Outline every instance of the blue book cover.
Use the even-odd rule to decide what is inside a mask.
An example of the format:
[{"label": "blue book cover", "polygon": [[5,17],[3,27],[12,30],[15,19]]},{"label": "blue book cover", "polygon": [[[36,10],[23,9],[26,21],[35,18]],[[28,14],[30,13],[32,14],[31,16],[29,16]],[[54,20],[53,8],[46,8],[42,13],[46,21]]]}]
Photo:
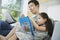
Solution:
[{"label": "blue book cover", "polygon": [[21,17],[23,18],[19,18],[20,24],[23,28],[24,31],[27,32],[31,32],[32,35],[34,35],[33,31],[33,27],[31,23],[29,18],[27,17]]}]

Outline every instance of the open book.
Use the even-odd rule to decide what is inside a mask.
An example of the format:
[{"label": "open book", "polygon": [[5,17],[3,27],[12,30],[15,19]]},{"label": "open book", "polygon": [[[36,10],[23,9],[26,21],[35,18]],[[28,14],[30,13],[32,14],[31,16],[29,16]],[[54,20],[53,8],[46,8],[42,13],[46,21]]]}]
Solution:
[{"label": "open book", "polygon": [[20,24],[25,32],[31,32],[32,35],[34,35],[33,31],[33,27],[31,23],[29,18],[27,17],[21,17],[23,18],[19,18]]}]

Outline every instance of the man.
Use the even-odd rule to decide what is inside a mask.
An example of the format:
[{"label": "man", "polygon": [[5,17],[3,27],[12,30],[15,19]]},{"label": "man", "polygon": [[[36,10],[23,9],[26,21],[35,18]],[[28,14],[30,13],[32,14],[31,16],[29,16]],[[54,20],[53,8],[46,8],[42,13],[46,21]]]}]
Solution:
[{"label": "man", "polygon": [[[36,22],[36,18],[39,13],[39,2],[34,0],[32,0],[28,2],[28,6],[30,10],[33,15],[32,17],[33,17]],[[28,14],[29,16],[29,13]]]},{"label": "man", "polygon": [[[34,21],[36,21],[37,22],[37,16],[39,14],[39,2],[37,0],[31,0],[28,2],[28,6],[30,10],[30,13],[32,13],[33,14],[32,17],[34,19]],[[35,34],[36,39],[35,40],[42,40],[45,36],[47,36],[47,32],[40,32],[39,30],[35,29],[34,35]],[[29,13],[28,14],[29,14]],[[28,15],[29,16],[29,15]]]}]

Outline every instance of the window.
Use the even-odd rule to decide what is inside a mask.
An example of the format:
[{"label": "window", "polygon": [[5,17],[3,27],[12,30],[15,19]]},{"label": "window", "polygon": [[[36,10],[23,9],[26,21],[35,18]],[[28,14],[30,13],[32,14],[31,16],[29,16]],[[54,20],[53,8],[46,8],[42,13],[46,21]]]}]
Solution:
[{"label": "window", "polygon": [[[0,19],[3,19],[3,21],[5,17],[4,14],[8,15],[6,13],[10,14],[12,18],[13,17],[15,20],[18,20],[18,17],[21,12],[22,8],[21,10],[22,0],[2,0],[0,4],[1,4],[0,11]],[[4,10],[3,11],[3,9],[4,9]]]}]

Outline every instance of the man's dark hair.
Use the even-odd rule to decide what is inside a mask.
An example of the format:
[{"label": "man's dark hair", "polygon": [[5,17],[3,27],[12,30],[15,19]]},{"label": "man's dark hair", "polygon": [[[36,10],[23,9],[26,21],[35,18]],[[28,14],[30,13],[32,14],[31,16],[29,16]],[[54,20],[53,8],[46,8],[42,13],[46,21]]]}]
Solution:
[{"label": "man's dark hair", "polygon": [[28,4],[33,3],[34,3],[34,4],[39,6],[39,2],[36,0],[30,0],[28,3]]}]

